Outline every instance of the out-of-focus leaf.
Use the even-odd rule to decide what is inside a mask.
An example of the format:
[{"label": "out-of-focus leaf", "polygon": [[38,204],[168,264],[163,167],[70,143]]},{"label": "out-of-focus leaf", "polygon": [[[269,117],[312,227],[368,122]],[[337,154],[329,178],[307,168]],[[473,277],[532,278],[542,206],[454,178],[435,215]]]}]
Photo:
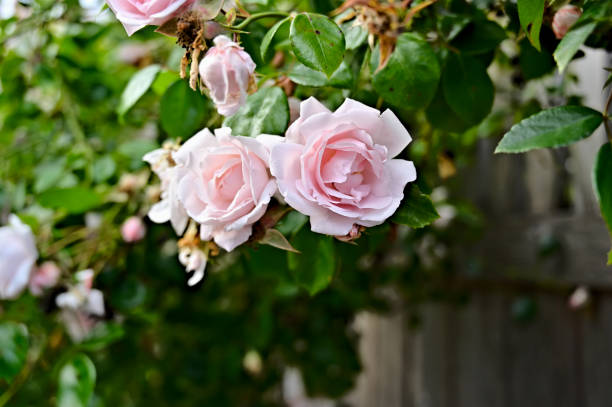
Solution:
[{"label": "out-of-focus leaf", "polygon": [[56,188],[48,190],[38,196],[38,201],[42,206],[55,209],[62,208],[71,213],[76,214],[85,212],[102,204],[102,198],[95,192],[91,189],[83,187],[74,187],[70,188]]},{"label": "out-of-focus leaf", "polygon": [[289,74],[289,78],[294,82],[301,85],[316,87],[329,86],[343,88],[351,88],[353,80],[352,72],[346,62],[343,62],[330,78],[326,77],[323,73],[309,68],[302,64],[297,63]]},{"label": "out-of-focus leaf", "polygon": [[303,13],[296,16],[293,20],[290,29],[290,38],[293,50],[298,60],[303,64],[313,69],[323,72],[329,77],[333,74],[342,62],[345,49],[345,42],[343,33],[339,26],[332,20],[325,16],[317,14],[307,13]]},{"label": "out-of-focus leaf", "polygon": [[[612,234],[612,145],[608,142],[601,147],[597,155],[593,171],[593,180],[594,188],[600,207],[601,212],[611,234]],[[608,264],[612,266],[612,250],[609,256]]]},{"label": "out-of-focus leaf", "polygon": [[29,344],[28,331],[24,325],[8,321],[0,323],[0,380],[5,380],[9,383],[19,373],[26,361]]},{"label": "out-of-focus leaf", "polygon": [[539,51],[541,50],[539,37],[544,13],[545,0],[518,0],[518,10],[520,22],[523,29],[527,32],[529,40],[535,48]]},{"label": "out-of-focus leaf", "polygon": [[394,50],[385,66],[374,75],[372,82],[374,89],[388,102],[401,108],[412,109],[424,108],[430,103],[435,94],[440,77],[440,69],[438,61],[430,45],[416,34],[406,33],[400,36]]},{"label": "out-of-focus leaf", "polygon": [[519,153],[533,149],[565,146],[590,136],[601,123],[603,119],[601,112],[582,106],[563,106],[545,110],[535,115],[528,117],[512,127],[509,132],[505,134],[495,150],[496,153]]},{"label": "out-of-focus leaf", "polygon": [[328,286],[332,279],[335,269],[334,246],[333,238],[311,232],[308,228],[302,228],[291,240],[292,246],[302,253],[287,252],[289,269],[297,284],[306,289],[312,295],[316,294]]},{"label": "out-of-focus leaf", "polygon": [[119,104],[117,107],[117,113],[122,116],[142,97],[151,86],[160,70],[160,65],[150,65],[135,74],[128,83],[121,96]]},{"label": "out-of-focus leaf", "polygon": [[58,383],[57,402],[57,407],[87,407],[93,394],[96,380],[96,370],[92,361],[84,354],[77,354],[65,363],[59,371]]},{"label": "out-of-focus leaf", "polygon": [[393,216],[392,215],[391,221],[395,223],[409,226],[413,228],[421,228],[430,224],[434,221],[439,218],[439,216],[429,196],[422,193],[416,185],[412,185],[409,192],[404,198],[399,208]]},{"label": "out-of-focus leaf", "polygon": [[170,86],[166,91],[162,97],[160,107],[161,124],[163,129],[172,137],[185,139],[191,136],[199,129],[207,113],[206,105],[203,95],[190,89],[186,81],[180,80]]},{"label": "out-of-focus leaf", "polygon": [[283,134],[287,127],[289,120],[289,110],[287,98],[284,92],[279,87],[272,87],[268,88],[263,88],[248,97],[246,104],[239,109],[237,113],[232,116],[225,119],[224,126],[232,127],[233,135],[249,136],[254,137],[261,134],[272,134],[279,135]]}]

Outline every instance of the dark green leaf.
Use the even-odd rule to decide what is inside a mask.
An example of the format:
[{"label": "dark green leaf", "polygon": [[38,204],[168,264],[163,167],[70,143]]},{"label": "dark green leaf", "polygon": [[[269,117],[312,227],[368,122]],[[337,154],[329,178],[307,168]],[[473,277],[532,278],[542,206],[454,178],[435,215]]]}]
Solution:
[{"label": "dark green leaf", "polygon": [[93,394],[96,380],[96,370],[94,365],[90,359],[84,354],[77,354],[64,364],[59,372],[58,382],[57,407],[87,407]]},{"label": "dark green leaf", "polygon": [[232,116],[225,119],[224,125],[232,128],[234,135],[250,136],[254,137],[261,134],[274,134],[279,135],[283,134],[288,125],[289,119],[289,110],[286,94],[278,87],[272,87],[268,88],[263,88],[247,98],[246,104],[239,109],[237,113]]},{"label": "dark green leaf", "polygon": [[385,67],[376,73],[373,78],[372,83],[376,91],[388,102],[396,106],[409,109],[425,108],[434,97],[440,77],[440,69],[438,61],[430,45],[416,34],[406,33],[398,37],[398,42]]},{"label": "dark green leaf", "polygon": [[271,52],[269,52],[270,46],[274,38],[280,30],[285,28],[289,26],[291,19],[288,17],[279,21],[273,26],[268,31],[264,37],[261,43],[260,51],[261,55],[263,61],[267,61],[270,57]]},{"label": "dark green leaf", "polygon": [[345,42],[343,33],[339,26],[332,20],[325,16],[316,14],[305,13],[297,15],[293,20],[290,29],[290,38],[293,50],[298,60],[303,64],[311,68],[325,73],[328,77],[332,75],[342,62],[345,49]]},{"label": "dark green leaf", "polygon": [[[611,234],[612,234],[612,145],[609,143],[605,143],[600,149],[596,158],[593,173],[593,179],[594,189],[600,206],[601,212]],[[612,252],[611,250],[608,264],[612,264]]]},{"label": "dark green leaf", "polygon": [[291,240],[292,246],[302,253],[287,252],[289,269],[297,284],[306,289],[312,296],[327,287],[331,281],[335,270],[334,245],[333,238],[311,232],[308,228],[302,228]]},{"label": "dark green leaf", "polygon": [[401,205],[391,219],[394,223],[406,225],[413,228],[421,228],[430,224],[434,221],[439,218],[439,216],[429,196],[422,193],[416,185],[412,185],[409,192],[402,202]]},{"label": "dark green leaf", "polygon": [[203,96],[198,92],[191,90],[185,81],[181,80],[176,82],[167,89],[161,100],[160,112],[162,128],[172,137],[177,138],[187,138],[194,134],[200,127],[202,122],[206,116],[206,104]]},{"label": "dark green leaf", "polygon": [[602,122],[602,116],[600,112],[581,106],[564,106],[545,110],[535,115],[528,117],[512,127],[508,133],[506,133],[496,149],[495,153],[517,153],[539,148],[545,148],[565,146],[590,136]]},{"label": "dark green leaf", "polygon": [[301,85],[315,87],[330,86],[342,88],[351,88],[353,80],[352,72],[347,64],[343,61],[339,68],[334,73],[330,78],[326,77],[322,72],[311,69],[299,63],[296,64],[288,76],[294,82]]},{"label": "dark green leaf", "polygon": [[539,37],[544,13],[545,0],[518,0],[518,10],[520,22],[523,29],[527,32],[529,40],[535,48],[539,51],[541,50]]},{"label": "dark green leaf", "polygon": [[473,57],[465,55],[458,55],[450,53],[445,66],[442,76],[442,88],[446,101],[453,111],[467,123],[473,125],[478,123],[484,119],[489,113],[492,107],[494,96],[494,89],[493,84],[486,70],[486,66],[481,62]]},{"label": "dark green leaf", "polygon": [[7,321],[0,323],[0,380],[5,380],[9,383],[20,372],[26,361],[29,344],[28,333],[25,325]]},{"label": "dark green leaf", "polygon": [[73,187],[71,188],[57,188],[51,189],[39,195],[38,201],[42,206],[55,209],[62,208],[66,210],[70,213],[76,214],[85,212],[102,204],[102,198],[95,192],[91,189],[83,187]]},{"label": "dark green leaf", "polygon": [[558,45],[553,54],[559,70],[559,72],[563,71],[572,59],[576,53],[596,27],[597,23],[595,22],[589,22],[581,23],[582,17],[566,34]]},{"label": "dark green leaf", "polygon": [[143,96],[153,83],[160,70],[160,65],[151,65],[134,74],[128,83],[121,96],[119,104],[117,108],[117,113],[122,116]]}]

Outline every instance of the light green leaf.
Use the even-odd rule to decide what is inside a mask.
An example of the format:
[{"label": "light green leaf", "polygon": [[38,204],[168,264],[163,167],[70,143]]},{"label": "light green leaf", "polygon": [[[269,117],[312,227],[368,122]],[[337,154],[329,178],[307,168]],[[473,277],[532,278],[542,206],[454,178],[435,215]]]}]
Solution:
[{"label": "light green leaf", "polygon": [[166,91],[162,97],[160,107],[160,116],[162,128],[172,137],[186,139],[195,133],[200,127],[207,114],[206,103],[203,95],[190,89],[186,81],[180,80],[170,86]]},{"label": "light green leaf", "polygon": [[298,60],[303,64],[310,68],[323,72],[329,77],[334,73],[341,63],[343,59],[345,48],[345,42],[343,33],[339,26],[332,20],[325,16],[317,14],[307,13],[296,15],[291,24],[290,31],[290,38],[293,50]]},{"label": "light green leaf", "polygon": [[5,380],[9,383],[20,372],[26,361],[29,346],[28,331],[24,325],[7,321],[0,323],[0,380]]},{"label": "light green leaf", "polygon": [[289,109],[286,95],[279,87],[271,87],[269,88],[263,88],[247,98],[246,104],[239,109],[237,113],[232,116],[225,119],[224,126],[231,127],[233,131],[233,135],[238,135],[254,137],[261,134],[274,134],[279,135],[283,134],[288,125],[289,119]]},{"label": "light green leaf", "polygon": [[119,104],[117,108],[117,113],[122,116],[143,96],[153,83],[160,70],[160,65],[151,65],[136,73],[129,81],[121,96]]},{"label": "light green leaf", "polygon": [[465,55],[458,55],[450,53],[445,66],[442,76],[442,87],[446,102],[455,113],[465,122],[472,125],[476,124],[483,120],[490,112],[493,104],[494,94],[494,89],[493,84],[486,70],[486,66],[480,61],[473,57]]},{"label": "light green leaf", "polygon": [[588,37],[594,30],[597,24],[596,22],[591,22],[581,23],[580,19],[566,34],[556,48],[553,55],[558,67],[560,73],[567,67],[567,66],[581,46],[582,46]]},{"label": "light green leaf", "polygon": [[409,109],[425,108],[434,97],[440,77],[440,69],[438,61],[430,45],[419,36],[411,33],[405,33],[399,37],[395,49],[389,58],[385,67],[375,74],[372,81],[374,89],[388,102],[396,106]]},{"label": "light green leaf", "polygon": [[334,246],[333,238],[311,232],[308,228],[302,228],[291,240],[292,245],[302,253],[288,252],[288,264],[290,272],[293,276],[297,284],[306,289],[313,296],[328,286],[332,280],[335,269]]},{"label": "light green leaf", "polygon": [[96,379],[96,370],[92,361],[84,354],[77,354],[65,363],[59,371],[58,383],[57,404],[58,407],[87,407],[94,391]]},{"label": "light green leaf", "polygon": [[270,57],[271,52],[269,52],[272,42],[274,38],[281,29],[284,29],[289,26],[291,19],[288,17],[279,21],[273,26],[268,31],[265,35],[261,43],[260,51],[262,60],[267,61]]},{"label": "light green leaf", "polygon": [[[600,149],[596,158],[593,173],[593,179],[594,189],[600,206],[601,212],[611,234],[612,234],[612,145],[609,143],[605,143]],[[608,265],[612,265],[612,250],[608,260]]]},{"label": "light green leaf", "polygon": [[439,218],[439,216],[429,196],[422,193],[416,185],[412,185],[409,192],[404,198],[400,207],[392,217],[391,221],[398,224],[406,225],[413,228],[421,228],[430,224],[434,221]]},{"label": "light green leaf", "polygon": [[66,210],[70,213],[76,214],[85,212],[102,204],[102,198],[95,192],[91,189],[83,187],[73,187],[71,188],[57,188],[51,189],[39,195],[38,201],[42,206],[55,209],[62,208]]},{"label": "light green leaf", "polygon": [[341,88],[349,88],[352,86],[353,76],[349,66],[343,61],[339,68],[334,73],[330,78],[326,77],[322,72],[311,69],[302,64],[297,63],[289,74],[289,78],[294,82],[301,85],[315,87],[329,86]]},{"label": "light green leaf", "polygon": [[497,153],[519,153],[533,149],[565,146],[590,136],[601,123],[603,118],[601,112],[582,106],[563,106],[548,109],[527,118],[512,127],[509,132],[505,134],[495,151]]},{"label": "light green leaf", "polygon": [[539,51],[541,50],[539,37],[544,13],[545,0],[518,0],[518,10],[519,18],[522,28],[527,32],[529,40],[535,48]]}]

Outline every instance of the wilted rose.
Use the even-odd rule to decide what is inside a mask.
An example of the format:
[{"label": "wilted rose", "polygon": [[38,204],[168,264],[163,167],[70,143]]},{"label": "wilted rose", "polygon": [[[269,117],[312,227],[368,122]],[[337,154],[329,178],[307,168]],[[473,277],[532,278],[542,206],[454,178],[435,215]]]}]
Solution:
[{"label": "wilted rose", "polygon": [[271,150],[270,166],[272,174],[277,178],[279,191],[290,206],[310,217],[311,229],[315,232],[337,236],[345,236],[355,230],[354,224],[369,227],[381,224],[396,211],[400,204],[406,184],[416,179],[416,171],[412,162],[394,158],[412,141],[409,133],[390,109],[382,113],[357,101],[348,99],[333,113],[312,97],[301,103],[300,117],[287,130],[285,143],[275,145]]},{"label": "wilted rose", "polygon": [[215,46],[210,49],[200,63],[199,69],[202,80],[210,92],[211,97],[220,115],[231,116],[245,103],[249,88],[254,85],[254,71],[256,66],[250,56],[238,44],[221,34],[214,39]]}]

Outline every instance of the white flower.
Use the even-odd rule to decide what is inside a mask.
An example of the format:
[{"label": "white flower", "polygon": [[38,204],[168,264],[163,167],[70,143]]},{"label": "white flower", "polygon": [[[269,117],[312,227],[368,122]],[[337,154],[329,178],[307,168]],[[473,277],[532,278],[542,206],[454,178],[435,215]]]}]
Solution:
[{"label": "white flower", "polygon": [[0,228],[0,299],[14,299],[20,295],[28,283],[38,255],[33,234],[30,227],[21,222],[19,218],[15,215],[9,215],[9,225]]}]

